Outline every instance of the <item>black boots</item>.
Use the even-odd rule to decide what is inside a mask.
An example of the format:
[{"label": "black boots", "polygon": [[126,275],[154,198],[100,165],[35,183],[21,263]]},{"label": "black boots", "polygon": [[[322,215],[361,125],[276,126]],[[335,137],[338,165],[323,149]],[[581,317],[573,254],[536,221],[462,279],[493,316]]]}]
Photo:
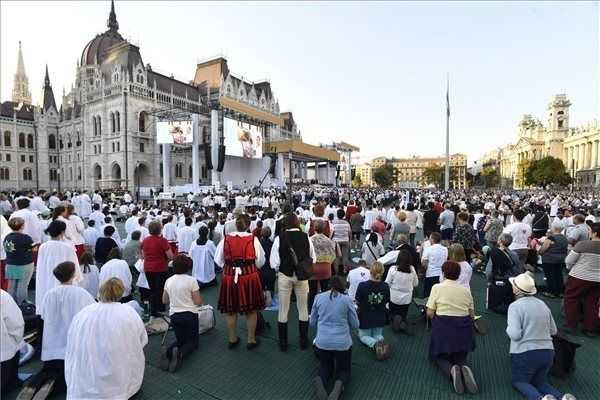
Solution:
[{"label": "black boots", "polygon": [[333,388],[328,397],[328,400],[339,400],[341,396],[344,389],[342,381],[338,380],[336,380],[334,384]]},{"label": "black boots", "polygon": [[286,323],[278,322],[278,326],[279,346],[281,351],[283,352],[287,351],[288,343],[288,338],[287,321]]},{"label": "black boots", "polygon": [[299,321],[299,328],[300,344],[300,348],[301,350],[305,350],[308,346],[308,334],[309,322],[307,321]]}]

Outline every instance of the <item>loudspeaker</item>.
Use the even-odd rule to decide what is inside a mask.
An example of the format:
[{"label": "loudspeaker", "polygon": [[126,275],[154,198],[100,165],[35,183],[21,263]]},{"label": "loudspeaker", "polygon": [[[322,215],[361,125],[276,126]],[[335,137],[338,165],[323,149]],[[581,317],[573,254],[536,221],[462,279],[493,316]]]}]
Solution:
[{"label": "loudspeaker", "polygon": [[224,168],[225,160],[225,145],[219,145],[218,152],[218,159],[217,172],[222,172]]},{"label": "loudspeaker", "polygon": [[271,155],[270,158],[270,162],[269,173],[273,175],[275,174],[276,164],[277,160],[275,156]]},{"label": "loudspeaker", "polygon": [[205,144],[204,147],[205,162],[207,170],[211,170],[213,169],[212,158],[211,149],[211,145],[209,144]]}]

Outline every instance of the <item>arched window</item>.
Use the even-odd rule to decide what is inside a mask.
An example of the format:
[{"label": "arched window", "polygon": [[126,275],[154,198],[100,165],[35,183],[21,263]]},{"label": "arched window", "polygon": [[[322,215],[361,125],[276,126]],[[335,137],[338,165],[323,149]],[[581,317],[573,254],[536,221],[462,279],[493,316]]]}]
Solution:
[{"label": "arched window", "polygon": [[189,165],[188,171],[188,175],[191,180],[193,177],[193,170],[192,165]]},{"label": "arched window", "polygon": [[97,130],[96,117],[94,117],[96,116],[92,117],[93,131],[93,136],[97,136]]},{"label": "arched window", "polygon": [[82,178],[82,172],[81,167],[78,167],[78,178],[76,179],[81,180]]},{"label": "arched window", "polygon": [[73,180],[73,169],[71,166],[69,169],[69,179],[72,180]]},{"label": "arched window", "polygon": [[27,173],[27,169],[23,169],[23,180],[27,180],[27,175],[28,177]]},{"label": "arched window", "polygon": [[0,180],[10,180],[10,176],[9,169],[5,167],[6,168],[0,168]]},{"label": "arched window", "polygon": [[161,162],[159,166],[159,174],[162,179],[163,176],[163,163]]},{"label": "arched window", "polygon": [[111,132],[114,133],[116,129],[115,115],[112,111],[110,114],[111,122]]},{"label": "arched window", "polygon": [[18,144],[19,148],[25,148],[25,134],[21,132],[18,137]]},{"label": "arched window", "polygon": [[11,132],[9,131],[5,131],[4,134],[4,146],[7,147],[11,147]]},{"label": "arched window", "polygon": [[59,149],[63,149],[64,148],[64,144],[62,136],[63,135],[59,136]]},{"label": "arched window", "polygon": [[118,111],[115,113],[116,127],[116,131],[119,132],[120,132],[120,114]]},{"label": "arched window", "polygon": [[177,163],[175,167],[175,177],[178,178],[182,178],[183,166],[182,164],[178,163]]},{"label": "arched window", "polygon": [[563,128],[564,124],[564,122],[561,118],[559,121],[558,119],[558,128]]},{"label": "arched window", "polygon": [[98,131],[98,135],[102,135],[102,126],[101,117],[99,116],[97,116]]},{"label": "arched window", "polygon": [[27,137],[27,146],[29,149],[33,149],[34,147],[34,138],[32,134],[29,134]]},{"label": "arched window", "polygon": [[68,134],[67,137],[67,148],[72,148],[72,139],[70,134]]},{"label": "arched window", "polygon": [[80,133],[81,132],[77,131],[77,137],[76,146],[79,147],[81,146],[81,138]]},{"label": "arched window", "polygon": [[56,138],[54,134],[50,134],[48,137],[48,145],[49,149],[56,149]]},{"label": "arched window", "polygon": [[146,119],[147,113],[144,111],[143,111],[139,113],[138,123],[139,131],[140,132],[146,132]]}]

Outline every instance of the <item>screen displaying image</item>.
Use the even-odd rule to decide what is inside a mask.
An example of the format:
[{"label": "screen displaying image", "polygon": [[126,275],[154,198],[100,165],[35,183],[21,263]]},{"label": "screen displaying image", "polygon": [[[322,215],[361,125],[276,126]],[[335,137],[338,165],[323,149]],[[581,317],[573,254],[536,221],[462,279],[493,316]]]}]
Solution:
[{"label": "screen displaying image", "polygon": [[263,142],[262,131],[260,127],[228,118],[224,118],[224,142],[226,155],[245,158],[262,158],[262,146]]},{"label": "screen displaying image", "polygon": [[162,121],[157,123],[157,143],[164,144],[186,144],[193,142],[192,121]]}]

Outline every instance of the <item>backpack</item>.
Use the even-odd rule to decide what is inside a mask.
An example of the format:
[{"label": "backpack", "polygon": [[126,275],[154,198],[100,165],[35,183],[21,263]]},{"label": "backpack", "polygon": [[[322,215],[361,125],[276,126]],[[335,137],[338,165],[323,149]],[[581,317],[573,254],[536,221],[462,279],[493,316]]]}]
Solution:
[{"label": "backpack", "polygon": [[550,374],[554,376],[562,379],[566,378],[574,372],[576,367],[575,356],[576,349],[580,347],[581,345],[570,341],[565,337],[559,334],[552,337],[555,354],[553,364],[550,370]]}]

